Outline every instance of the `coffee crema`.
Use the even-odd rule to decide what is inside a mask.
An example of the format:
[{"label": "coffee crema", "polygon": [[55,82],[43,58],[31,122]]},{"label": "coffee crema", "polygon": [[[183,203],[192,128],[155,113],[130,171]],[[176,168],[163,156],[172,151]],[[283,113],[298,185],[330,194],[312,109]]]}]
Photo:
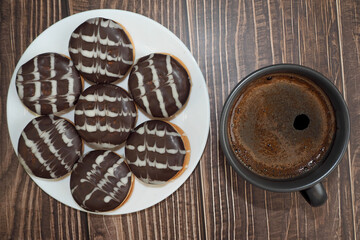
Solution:
[{"label": "coffee crema", "polygon": [[310,80],[298,75],[286,73],[278,73],[264,76],[249,83],[242,89],[229,114],[229,120],[227,124],[229,139],[232,149],[239,161],[249,169],[259,175],[270,178],[283,179],[294,178],[314,168],[327,154],[331,146],[335,133],[336,125],[334,111],[329,99],[322,89]]}]

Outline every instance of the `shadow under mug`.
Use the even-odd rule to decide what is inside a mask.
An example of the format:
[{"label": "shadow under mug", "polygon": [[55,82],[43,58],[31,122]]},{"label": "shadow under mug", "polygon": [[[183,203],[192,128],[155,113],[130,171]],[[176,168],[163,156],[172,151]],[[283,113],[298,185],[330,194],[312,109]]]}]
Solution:
[{"label": "shadow under mug", "polygon": [[[291,64],[278,64],[262,68],[250,74],[237,84],[228,97],[225,103],[221,114],[219,130],[220,138],[220,143],[227,160],[239,175],[254,185],[266,190],[277,192],[287,192],[300,191],[305,200],[312,206],[319,206],[326,202],[327,198],[326,192],[321,182],[326,177],[337,167],[341,160],[347,147],[350,134],[350,123],[348,109],[344,100],[341,94],[338,90],[335,85],[324,76],[316,71],[303,66]],[[303,76],[311,80],[321,88],[328,96],[334,109],[336,122],[336,131],[332,146],[328,154],[322,162],[314,169],[307,173],[292,179],[283,179],[279,180],[263,177],[255,173],[247,168],[238,160],[233,151],[229,142],[229,135],[227,127],[230,111],[242,89],[250,82],[266,75],[276,73],[291,73]]]}]

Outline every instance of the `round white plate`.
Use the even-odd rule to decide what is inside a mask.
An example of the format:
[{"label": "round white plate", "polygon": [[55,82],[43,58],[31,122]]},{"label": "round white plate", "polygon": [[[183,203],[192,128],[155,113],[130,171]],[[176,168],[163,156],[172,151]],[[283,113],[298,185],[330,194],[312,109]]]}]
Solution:
[{"label": "round white plate", "polygon": [[[124,214],[142,210],[160,202],[179,188],[191,174],[202,156],[207,140],[209,130],[210,118],[209,96],[204,78],[196,62],[189,50],[175,35],[162,25],[144,16],[130,12],[119,10],[93,10],[73,15],[59,21],[48,28],[33,41],[21,57],[14,71],[8,92],[7,105],[7,120],[11,141],[16,153],[19,138],[23,129],[31,119],[36,117],[23,106],[16,92],[15,81],[16,74],[20,66],[35,56],[45,52],[56,52],[69,56],[68,43],[72,32],[78,26],[89,18],[98,17],[110,18],[122,24],[132,37],[136,53],[136,59],[154,52],[170,53],[183,61],[190,73],[192,81],[192,87],[188,103],[184,110],[175,118],[170,121],[181,127],[188,136],[191,148],[191,156],[188,168],[180,177],[164,185],[155,187],[143,184],[136,179],[133,192],[128,201],[120,209],[100,214],[111,215]],[[59,181],[46,180],[30,176],[41,189],[57,200],[73,208],[83,211],[72,198],[69,185],[70,176]],[[137,125],[148,119],[139,110]],[[62,116],[73,121],[74,113],[72,111]],[[127,78],[118,85],[127,90]],[[85,145],[84,153],[91,151],[89,147]],[[125,149],[121,148],[118,153],[123,155]],[[86,82],[85,88],[90,85]]]}]

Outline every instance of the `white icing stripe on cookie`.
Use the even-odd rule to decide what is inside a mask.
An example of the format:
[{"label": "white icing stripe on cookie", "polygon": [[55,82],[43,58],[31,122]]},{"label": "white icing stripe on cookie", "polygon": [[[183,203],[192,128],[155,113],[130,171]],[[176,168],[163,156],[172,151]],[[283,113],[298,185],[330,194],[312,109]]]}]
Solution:
[{"label": "white icing stripe on cookie", "polygon": [[35,141],[30,140],[24,132],[22,132],[21,136],[23,137],[25,144],[31,151],[39,162],[41,164],[42,164],[49,173],[52,178],[56,178],[57,177],[55,173],[51,167],[50,168],[50,163],[47,162],[42,156],[38,148],[36,143],[33,142]]},{"label": "white icing stripe on cookie", "polygon": [[175,171],[179,171],[184,167],[182,166],[172,166],[168,165],[168,169],[169,168]]},{"label": "white icing stripe on cookie", "polygon": [[[126,44],[121,37],[114,40],[109,39],[109,35],[104,36],[100,34],[100,28],[106,28],[123,30],[120,25],[116,23],[111,20],[107,20],[100,18],[87,20],[87,24],[94,25],[94,28],[90,36],[81,31],[78,33],[73,32],[71,36],[73,40],[74,39],[79,39],[80,43],[82,41],[86,43],[94,43],[94,48],[89,50],[90,49],[85,49],[81,46],[76,48],[69,46],[70,53],[77,54],[81,56],[76,63],[76,67],[82,72],[88,74],[99,74],[104,76],[118,78],[122,78],[124,75],[120,73],[120,70],[115,72],[109,71],[108,67],[109,67],[107,62],[104,67],[97,59],[112,63],[115,62],[119,63],[120,62],[129,66],[133,65],[133,59],[125,59],[120,53],[117,57],[110,54],[107,50],[103,52],[102,49],[110,47],[121,47],[130,49],[131,52],[133,49],[131,42]],[[82,58],[92,59],[91,64],[86,65]]]},{"label": "white icing stripe on cookie", "polygon": [[108,143],[104,143],[92,142],[88,142],[88,144],[90,144],[94,146],[95,147],[103,149],[112,149],[118,146],[119,145],[116,145]]},{"label": "white icing stripe on cookie", "polygon": [[142,101],[145,108],[145,111],[150,115],[152,115],[149,105],[150,105],[147,96],[144,94],[146,94],[146,90],[144,86],[144,76],[140,73],[138,72],[138,68],[137,64],[134,68],[134,72],[137,78],[138,82],[138,88],[140,92],[140,98]]},{"label": "white icing stripe on cookie", "polygon": [[95,164],[92,165],[92,170],[86,174],[86,178],[84,178],[80,179],[80,182],[94,182],[96,178],[95,176],[96,176],[98,169],[100,169],[100,165],[105,159],[105,157],[109,155],[110,151],[105,151],[104,154],[97,156],[97,158],[95,160]]},{"label": "white icing stripe on cookie", "polygon": [[150,152],[156,152],[162,154],[163,154],[168,151],[165,150],[168,150],[164,147],[157,147],[155,142],[154,146],[151,146],[146,143],[146,150]]},{"label": "white icing stripe on cookie", "polygon": [[41,113],[41,105],[39,103],[35,103],[35,105],[34,103],[35,109],[37,113]]},{"label": "white icing stripe on cookie", "polygon": [[142,126],[136,130],[137,133],[141,135],[146,131],[146,134],[153,135],[155,135],[159,137],[163,137],[164,135],[171,136],[181,137],[181,135],[177,132],[176,131],[172,132],[167,131],[166,129],[162,130],[155,129],[151,130],[146,126],[147,127]]},{"label": "white icing stripe on cookie", "polygon": [[[71,37],[76,39],[80,38],[84,41],[90,43],[96,43],[98,42],[103,45],[112,46],[122,46],[127,47],[133,49],[133,47],[131,43],[127,44],[122,41],[120,38],[118,42],[117,42],[110,40],[108,36],[105,37],[107,38],[98,38],[96,34],[94,33],[90,36],[82,34],[81,35],[77,33],[72,33]],[[77,49],[71,48],[74,53],[78,53],[79,52]]]},{"label": "white icing stripe on cookie", "polygon": [[168,165],[163,163],[157,163],[156,161],[150,162],[152,161],[147,161],[147,162],[150,167],[154,167],[158,169],[164,169],[168,168]]},{"label": "white icing stripe on cookie", "polygon": [[[95,164],[92,165],[92,169],[86,173],[86,178],[81,178],[79,183],[88,182],[94,186],[91,192],[86,195],[84,201],[81,203],[86,207],[86,201],[90,199],[95,191],[100,191],[106,194],[103,200],[106,204],[111,200],[120,202],[121,200],[117,198],[118,193],[121,187],[126,186],[128,183],[132,173],[129,171],[126,176],[119,179],[113,187],[112,191],[109,191],[108,187],[114,185],[110,178],[117,178],[114,173],[119,166],[124,162],[124,158],[119,158],[119,160],[107,169],[107,171],[100,180],[96,180],[96,179],[101,168],[100,164],[104,162],[106,157],[109,155],[110,151],[107,151],[103,154],[98,156],[95,161]],[[73,187],[72,192],[77,188]]]},{"label": "white icing stripe on cookie", "polygon": [[[109,195],[104,198],[104,202],[108,202],[112,199],[116,201],[120,202],[120,199],[117,198],[116,195],[118,191],[119,191],[121,187],[126,186],[128,183],[132,173],[129,171],[127,175],[124,177],[119,179],[119,180],[116,185],[117,186],[113,188],[113,191],[108,193]],[[114,177],[116,177],[112,174],[113,175],[109,174],[108,176],[105,176],[109,173],[106,173],[104,177],[105,177],[106,180],[102,182],[106,183],[110,183],[109,179],[108,178],[109,176]],[[114,166],[117,167],[119,166]],[[99,188],[101,188],[100,186]]]},{"label": "white icing stripe on cookie", "polygon": [[140,153],[145,151],[146,149],[145,145],[138,145],[137,147],[137,151],[140,152]]},{"label": "white icing stripe on cookie", "polygon": [[159,88],[160,84],[159,79],[159,77],[155,68],[153,60],[149,59],[148,61],[149,65],[148,68],[150,68],[152,75],[152,80],[154,84],[155,88]]},{"label": "white icing stripe on cookie", "polygon": [[[106,53],[101,52],[101,50],[91,50],[79,49],[69,48],[69,51],[72,53],[76,54],[80,53],[83,56],[89,58],[95,58],[99,57],[101,60],[114,61],[120,61],[128,65],[132,65],[133,61],[131,61],[123,59],[121,55],[114,57],[111,56]],[[127,44],[121,43],[118,45],[125,45]],[[95,71],[93,72],[88,72],[91,73],[95,73]],[[96,68],[92,65],[92,66],[94,69]]]},{"label": "white icing stripe on cookie", "polygon": [[65,132],[66,128],[66,126],[67,122],[65,120],[61,119],[53,121],[55,125],[55,127],[59,134],[61,134],[62,139],[64,143],[65,143],[67,147],[72,147],[73,145],[73,139],[68,138],[68,137]]},{"label": "white icing stripe on cookie", "polygon": [[[137,147],[137,151],[141,153],[142,152],[146,151],[145,150],[149,152],[156,152],[160,154],[164,154],[165,152],[171,154],[175,154],[179,153],[181,154],[185,154],[186,152],[185,150],[177,149],[170,149],[163,147],[157,147],[155,142],[154,146],[151,146],[146,143],[143,144],[145,145],[138,145]],[[135,150],[135,146],[129,144],[125,147],[130,150]]]},{"label": "white icing stripe on cookie", "polygon": [[95,65],[94,67],[94,63],[92,66],[88,67],[89,66],[84,66],[80,61],[76,66],[78,69],[85,73],[90,74],[95,74],[95,73],[108,76],[111,77],[119,77],[118,74],[110,72],[105,68],[101,68],[101,66],[99,65]]},{"label": "white icing stripe on cookie", "polygon": [[[109,177],[115,177],[114,172],[115,169],[119,167],[121,163],[123,163],[124,160],[121,157],[114,165],[107,169],[107,171],[104,175],[104,176],[99,182],[97,186],[100,188],[104,187],[107,184],[112,182],[109,181]],[[120,178],[118,184],[116,185],[120,187],[126,184],[128,180],[128,176],[132,175],[131,174],[131,172],[129,175],[123,178]]]},{"label": "white icing stripe on cookie", "polygon": [[98,84],[90,87],[82,94],[75,108],[75,125],[80,134],[86,142],[92,142],[118,144],[118,145],[125,141],[135,123],[137,115],[136,107],[133,101],[125,90],[114,85],[104,84]]},{"label": "white icing stripe on cookie", "polygon": [[150,115],[152,115],[149,106],[149,102],[146,95],[145,96],[146,91],[145,89],[143,79],[144,81],[144,76],[137,71],[138,67],[139,66],[135,66],[135,68],[134,72],[138,80],[138,88],[140,92],[141,99],[144,105],[145,109],[146,112]]},{"label": "white icing stripe on cookie", "polygon": [[35,88],[34,95],[28,99],[30,100],[28,101],[35,101],[39,100],[39,99],[41,95],[41,82],[34,82],[33,84]]},{"label": "white icing stripe on cookie", "polygon": [[[130,77],[137,80],[137,85],[133,86],[131,90],[135,96],[136,101],[142,100],[144,110],[150,115],[156,111],[156,115],[167,118],[175,111],[166,107],[174,104],[178,110],[184,106],[180,99],[180,90],[175,82],[175,78],[179,79],[174,73],[172,62],[172,57],[169,55],[165,55],[157,61],[156,55],[152,54],[145,59],[141,59],[141,65],[135,65]],[[166,68],[166,76],[162,75],[159,75],[159,66],[162,72],[164,67]],[[149,106],[149,102],[156,101],[158,102],[157,106]],[[145,72],[149,71],[152,73],[148,76],[144,76]],[[165,95],[168,98],[170,97],[169,99],[165,99]],[[146,70],[147,67],[150,70]],[[133,78],[135,74],[136,78]]]},{"label": "white icing stripe on cookie", "polygon": [[90,199],[93,193],[99,190],[96,186],[95,188],[93,188],[91,192],[86,195],[82,203],[82,205],[86,206],[86,201]]},{"label": "white icing stripe on cookie", "polygon": [[78,188],[78,185],[75,185],[75,187],[71,189],[71,192],[73,195],[74,191]]},{"label": "white icing stripe on cookie", "polygon": [[120,96],[118,97],[113,97],[106,95],[99,95],[96,93],[92,94],[89,94],[85,96],[81,95],[80,98],[81,100],[85,100],[91,102],[102,102],[106,101],[111,102],[124,101],[126,102],[132,100],[127,97],[124,97],[126,98]]},{"label": "white icing stripe on cookie", "polygon": [[119,112],[113,112],[109,110],[106,109],[102,110],[95,108],[96,109],[86,110],[76,110],[75,113],[77,115],[84,115],[87,117],[94,117],[98,116],[105,117],[113,117],[126,116],[130,116],[135,117],[138,115],[135,113],[130,112],[128,113],[123,111]]},{"label": "white icing stripe on cookie", "polygon": [[179,95],[175,84],[174,82],[173,71],[171,63],[171,57],[172,56],[168,55],[166,57],[166,65],[168,73],[168,79],[167,84],[169,84],[170,88],[171,88],[173,97],[175,101],[176,105],[179,109],[183,106],[182,105],[179,99]]},{"label": "white icing stripe on cookie", "polygon": [[38,59],[37,55],[34,59],[34,69],[32,73],[33,74],[33,78],[34,80],[38,80],[40,79],[40,75],[38,65]]},{"label": "white icing stripe on cookie", "polygon": [[125,147],[127,148],[125,149],[134,150],[135,150],[135,146],[127,144]]},{"label": "white icing stripe on cookie", "polygon": [[51,99],[53,100],[50,100],[50,104],[52,108],[53,113],[54,112],[58,112],[58,109],[56,104],[53,104],[57,101],[55,99]]},{"label": "white icing stripe on cookie", "polygon": [[[184,167],[182,166],[172,166],[167,164],[169,163],[159,163],[155,161],[151,161],[147,158],[143,160],[141,160],[138,156],[135,162],[128,162],[129,165],[133,165],[139,167],[143,167],[147,166],[152,167],[158,169],[166,169],[168,168],[174,171],[179,171]],[[141,177],[139,178],[146,182],[150,182],[156,184],[156,182],[166,182],[164,181],[155,181],[151,179],[147,178],[141,178]]]},{"label": "white icing stripe on cookie", "polygon": [[[66,165],[65,159],[66,161],[66,156],[61,156],[59,153],[60,149],[55,149],[55,147],[53,144],[54,139],[52,138],[54,137],[50,131],[42,131],[39,126],[39,122],[34,119],[32,123],[37,131],[38,135],[43,142],[47,145],[49,150],[55,157],[55,158],[59,160],[60,164],[64,166],[64,168],[68,171],[70,171],[72,166],[67,164]],[[53,118],[52,121],[54,124],[58,124],[57,123],[53,121]],[[66,134],[62,134],[60,133],[62,136],[62,137]]]},{"label": "white icing stripe on cookie", "polygon": [[55,58],[53,54],[51,54],[50,57],[50,78],[51,78],[55,77],[56,73],[55,66]]},{"label": "white icing stripe on cookie", "polygon": [[68,85],[67,94],[65,96],[68,103],[71,103],[68,105],[73,106],[74,104],[75,98],[74,93],[75,95],[74,86],[74,80],[72,76],[73,72],[72,73],[72,68],[73,64],[70,60],[69,71],[65,76],[64,74],[63,79],[68,79]]},{"label": "white icing stripe on cookie", "polygon": [[[159,169],[164,169],[168,168],[173,169],[174,167],[174,169],[178,166],[170,166],[166,163],[159,163],[155,161],[150,161],[149,158],[146,158],[143,160],[138,157],[137,156],[137,160],[134,162],[130,162],[127,164],[132,165],[139,167],[149,166],[152,167]],[[179,170],[183,169],[182,168],[182,166],[181,166]]]},{"label": "white icing stripe on cookie", "polygon": [[108,125],[102,126],[98,123],[95,125],[93,125],[85,123],[82,126],[76,125],[76,129],[78,130],[82,130],[90,132],[94,132],[98,131],[102,132],[106,132],[106,131],[111,133],[116,132],[130,132],[131,128],[122,127],[116,128],[114,128]]},{"label": "white icing stripe on cookie", "polygon": [[170,116],[168,114],[165,107],[165,103],[161,92],[158,88],[157,90],[155,90],[157,98],[158,102],[159,100],[159,105],[162,113],[165,118],[166,116],[166,118]]},{"label": "white icing stripe on cookie", "polygon": [[[27,68],[32,67],[28,72],[23,72],[22,66],[17,74],[16,84],[18,91],[19,97],[35,108],[36,113],[43,114],[41,107],[41,105],[49,105],[52,109],[53,113],[58,112],[59,103],[63,109],[73,106],[76,99],[75,88],[74,81],[80,81],[80,79],[74,79],[74,73],[72,70],[73,64],[69,59],[63,60],[53,53],[37,56],[28,63],[27,64]],[[33,94],[24,98],[24,92],[27,88],[31,88],[35,90],[29,92]],[[64,94],[59,94],[58,89],[65,87],[65,85],[68,91]],[[38,67],[39,57],[45,66]],[[24,82],[24,76],[26,76],[26,80]],[[58,64],[59,60],[61,64]],[[67,66],[63,64],[68,64]],[[66,58],[62,56],[62,58]]]},{"label": "white icing stripe on cookie", "polygon": [[168,74],[169,75],[173,73],[173,70],[171,64],[171,57],[172,56],[168,55],[166,57],[166,66]]},{"label": "white icing stripe on cookie", "polygon": [[[169,132],[166,128],[163,130],[158,130],[157,125],[153,125],[152,129],[149,129],[150,125],[146,122],[144,125],[136,129],[136,133],[143,136],[144,143],[142,145],[141,141],[137,142],[135,147],[130,139],[126,145],[125,150],[128,157],[131,157],[132,160],[127,162],[131,166],[135,166],[139,168],[144,168],[149,167],[154,168],[158,170],[167,169],[174,171],[180,171],[183,167],[183,165],[169,165],[169,159],[175,158],[164,154],[180,154],[184,156],[186,153],[186,149],[177,149],[178,145],[174,145],[175,148],[170,148],[165,146],[172,146],[166,143],[168,139],[164,139],[165,142],[161,141],[156,141],[156,138],[152,137],[153,136],[162,137],[171,135],[171,138],[176,137],[181,139],[181,135],[174,130]],[[147,177],[144,177],[144,172],[138,177],[145,182],[155,184],[160,182],[153,181],[149,176],[149,170],[141,170],[146,171]],[[149,144],[148,140],[151,139],[150,141],[155,143]]]},{"label": "white icing stripe on cookie", "polygon": [[146,92],[144,85],[143,79],[144,81],[144,76],[138,72],[138,68],[137,64],[134,68],[134,72],[138,80],[138,88],[140,92],[140,95],[143,96]]},{"label": "white icing stripe on cookie", "polygon": [[149,102],[147,98],[147,95],[146,97],[145,95],[141,97],[141,99],[145,107],[146,112],[150,115],[152,115],[150,108],[150,106]]},{"label": "white icing stripe on cookie", "polygon": [[[115,22],[108,20],[106,20],[101,18],[101,20],[100,24],[102,27],[106,27],[116,29],[122,29],[120,25],[116,24],[113,23]],[[90,24],[100,25],[99,24],[99,22],[100,18],[93,18],[86,21]]]},{"label": "white icing stripe on cookie", "polygon": [[107,27],[115,29],[122,29],[120,25],[112,21],[108,20],[101,19],[100,25],[103,27]]},{"label": "white icing stripe on cookie", "polygon": [[147,165],[146,163],[148,162],[144,160],[141,160],[137,155],[137,158],[135,162],[128,162],[129,165],[134,165],[139,167],[143,167]]},{"label": "white icing stripe on cookie", "polygon": [[58,95],[57,90],[57,81],[50,81],[51,85],[51,93],[53,96],[57,96]]},{"label": "white icing stripe on cookie", "polygon": [[[100,38],[99,40],[98,38],[99,43],[103,45],[114,46],[121,46],[126,47],[132,49],[133,49],[133,47],[131,43],[127,44],[120,40],[121,41],[117,42],[111,40],[107,37],[104,39]],[[120,59],[120,55],[119,58],[116,59]]]},{"label": "white icing stripe on cookie", "polygon": [[163,98],[162,93],[159,89],[160,85],[159,77],[155,68],[153,60],[152,61],[153,56],[153,54],[148,61],[149,63],[148,69],[149,67],[151,70],[152,75],[152,79],[153,83],[154,83],[156,96],[159,103],[160,108],[162,113],[164,117],[168,117],[169,116],[167,112],[165,107],[165,103]]}]

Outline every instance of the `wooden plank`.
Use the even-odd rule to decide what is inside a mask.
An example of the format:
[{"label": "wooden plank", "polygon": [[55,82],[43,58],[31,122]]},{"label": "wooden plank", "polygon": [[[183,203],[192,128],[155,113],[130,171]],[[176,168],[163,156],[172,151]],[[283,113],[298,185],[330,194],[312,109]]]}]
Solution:
[{"label": "wooden plank", "polygon": [[360,1],[337,1],[337,13],[340,43],[340,51],[341,57],[340,62],[342,69],[342,87],[345,99],[348,105],[350,114],[351,128],[350,142],[347,149],[346,156],[343,160],[350,167],[350,173],[347,180],[351,183],[341,187],[346,189],[349,193],[349,200],[352,204],[352,208],[347,211],[351,211],[353,219],[348,228],[353,230],[353,235],[354,239],[358,239],[360,236],[360,209],[359,205],[360,197],[360,191],[358,187],[360,180],[360,165],[359,161],[360,157],[360,114],[360,97],[359,93],[360,85],[359,71],[360,67]]},{"label": "wooden plank", "polygon": [[[264,45],[255,45],[254,36],[255,36],[252,6],[253,2],[249,1],[229,2],[223,1],[191,1],[189,5],[189,16],[191,39],[191,48],[205,76],[207,82],[210,98],[211,120],[209,146],[205,154],[207,160],[200,163],[201,169],[206,233],[206,237],[210,239],[219,239],[224,238],[232,239],[236,237],[243,239],[252,234],[253,217],[248,217],[253,214],[253,208],[249,201],[250,193],[246,189],[253,188],[236,175],[227,163],[219,146],[218,127],[222,106],[231,89],[246,75],[257,68],[256,57],[256,51],[263,51]],[[260,235],[259,238],[265,235]]]},{"label": "wooden plank", "polygon": [[[271,21],[277,23],[282,22],[282,29],[287,32],[282,34],[282,39],[281,44],[274,44],[274,49],[281,49],[282,62],[298,63],[312,68],[322,73],[330,79],[342,92],[342,83],[339,46],[339,36],[336,5],[336,1],[303,1],[298,3],[292,2],[288,5],[281,1],[277,7],[275,3],[273,8],[281,10],[276,14],[271,14],[275,19]],[[349,185],[349,169],[346,163],[347,156],[336,170],[324,183],[327,190],[329,198],[325,206],[318,208],[311,208],[305,204],[303,200],[297,193],[296,200],[296,218],[295,220],[296,228],[289,224],[289,230],[296,229],[296,231],[288,235],[293,237],[318,238],[323,238],[326,236],[332,238],[353,238],[353,229],[351,225],[352,220],[350,194],[346,189]],[[276,19],[279,13],[283,20]],[[325,227],[329,225],[333,227]]]},{"label": "wooden plank", "polygon": [[263,191],[245,182],[236,175],[226,162],[219,146],[217,131],[218,122],[223,104],[232,87],[246,75],[256,69],[274,63],[296,63],[311,67],[321,72],[332,80],[342,91],[342,84],[339,47],[339,37],[336,7],[336,1],[255,1],[241,1],[229,3],[225,1],[192,1],[189,8],[190,35],[191,49],[202,49],[193,52],[206,76],[210,96],[212,113],[211,117],[210,146],[205,155],[209,157],[209,161],[200,163],[202,179],[206,234],[208,238],[220,239],[226,235],[229,239],[237,235],[240,239],[249,238],[278,238],[282,239],[305,238],[354,238],[353,232],[350,195],[347,189],[349,185],[349,170],[346,157],[338,169],[324,183],[329,195],[327,204],[319,208],[311,208],[298,193],[281,194]]},{"label": "wooden plank", "polygon": [[0,72],[2,81],[1,94],[1,129],[0,134],[1,144],[0,181],[1,179],[0,198],[1,205],[0,212],[0,235],[5,239],[66,239],[81,239],[86,238],[87,233],[86,218],[86,214],[76,211],[63,205],[47,195],[29,178],[18,161],[11,144],[7,128],[7,120],[5,112],[6,108],[6,97],[12,73],[20,57],[30,43],[34,39],[44,30],[52,24],[66,15],[62,9],[60,1],[51,3],[44,1],[37,1],[33,2],[27,1],[0,1],[0,8],[2,19],[0,26],[2,44],[0,49]]}]

